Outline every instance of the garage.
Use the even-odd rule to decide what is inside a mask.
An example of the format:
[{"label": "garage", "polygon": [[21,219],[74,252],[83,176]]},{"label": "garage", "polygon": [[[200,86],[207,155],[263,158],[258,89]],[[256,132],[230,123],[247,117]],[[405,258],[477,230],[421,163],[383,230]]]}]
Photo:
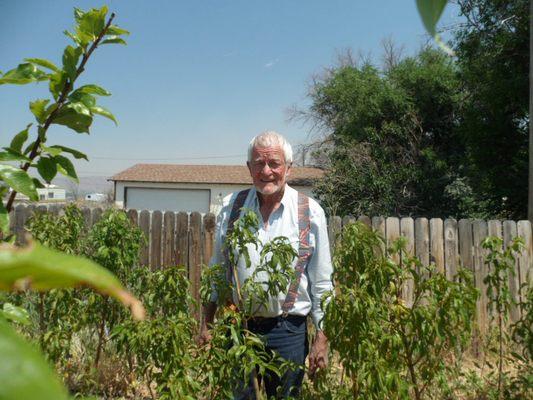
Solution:
[{"label": "garage", "polygon": [[198,211],[202,213],[208,213],[210,208],[210,190],[206,189],[184,189],[162,188],[132,187],[125,187],[125,206],[127,209],[148,210],[175,211],[184,211],[189,212]]}]

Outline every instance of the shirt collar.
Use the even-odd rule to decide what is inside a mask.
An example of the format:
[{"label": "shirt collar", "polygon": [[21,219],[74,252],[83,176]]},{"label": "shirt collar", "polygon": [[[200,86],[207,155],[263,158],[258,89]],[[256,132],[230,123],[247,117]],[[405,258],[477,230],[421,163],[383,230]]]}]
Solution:
[{"label": "shirt collar", "polygon": [[[295,189],[291,188],[288,184],[285,184],[284,193],[280,203],[283,207],[284,208],[289,204],[290,200],[290,192],[294,190]],[[253,195],[254,203],[254,205],[258,210],[259,208],[258,194],[256,189],[254,185],[251,190]]]}]

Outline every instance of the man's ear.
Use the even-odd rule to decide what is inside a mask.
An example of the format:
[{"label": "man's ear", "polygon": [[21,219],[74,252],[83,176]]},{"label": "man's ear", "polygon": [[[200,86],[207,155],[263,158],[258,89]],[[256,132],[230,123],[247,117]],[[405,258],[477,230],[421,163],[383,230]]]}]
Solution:
[{"label": "man's ear", "polygon": [[287,177],[288,175],[289,177],[290,173],[292,166],[292,161],[288,166],[286,174]]},{"label": "man's ear", "polygon": [[247,161],[246,164],[248,168],[250,175],[252,175],[252,173],[251,166],[249,161]]}]

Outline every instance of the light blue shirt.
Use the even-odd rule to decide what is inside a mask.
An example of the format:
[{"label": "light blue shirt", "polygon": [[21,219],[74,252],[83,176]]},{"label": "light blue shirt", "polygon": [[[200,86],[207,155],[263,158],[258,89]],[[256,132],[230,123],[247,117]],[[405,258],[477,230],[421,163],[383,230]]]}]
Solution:
[{"label": "light blue shirt", "polygon": [[[316,200],[309,198],[310,216],[310,246],[312,250],[312,255],[301,278],[295,303],[289,314],[305,316],[311,313],[314,324],[318,329],[323,316],[321,302],[322,296],[333,288],[331,277],[332,269],[326,218],[323,210]],[[286,184],[280,207],[271,214],[267,225],[262,221],[256,189],[252,188],[247,197],[243,207],[254,211],[258,216],[260,223],[257,234],[260,243],[264,244],[276,237],[286,236],[297,253],[299,247],[298,202],[298,192]],[[237,193],[234,193],[223,199],[223,206],[217,219],[214,254],[209,265],[225,263],[223,248],[230,213]],[[247,269],[244,259],[240,257],[237,267],[237,275],[241,283],[253,274],[254,266],[259,264],[261,248],[256,249],[252,246],[248,246],[252,267]],[[282,314],[282,306],[286,297],[286,291],[274,298],[270,298],[267,304],[254,315],[264,317],[275,317]],[[215,290],[210,300],[216,301],[218,296]],[[293,259],[293,268],[295,267],[298,257]],[[264,281],[265,277],[258,276],[258,280]]]}]

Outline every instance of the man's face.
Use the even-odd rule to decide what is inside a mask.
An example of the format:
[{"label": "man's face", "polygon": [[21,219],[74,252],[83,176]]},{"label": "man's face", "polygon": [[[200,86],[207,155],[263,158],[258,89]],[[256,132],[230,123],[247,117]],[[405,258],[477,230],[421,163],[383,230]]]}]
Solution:
[{"label": "man's face", "polygon": [[283,149],[279,146],[273,146],[271,147],[264,147],[254,148],[252,154],[252,160],[247,163],[256,190],[263,195],[272,195],[283,189],[286,182],[286,179],[289,174],[290,165],[286,165]]}]

